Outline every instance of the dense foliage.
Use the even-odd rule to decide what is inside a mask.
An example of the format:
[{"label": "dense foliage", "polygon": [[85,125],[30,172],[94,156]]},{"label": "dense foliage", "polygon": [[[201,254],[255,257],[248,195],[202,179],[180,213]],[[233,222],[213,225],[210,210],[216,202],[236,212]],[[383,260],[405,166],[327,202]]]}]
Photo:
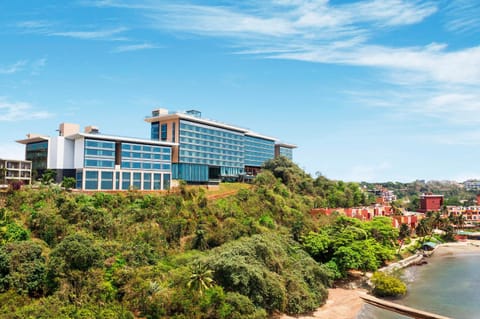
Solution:
[{"label": "dense foliage", "polygon": [[371,280],[373,287],[373,291],[372,291],[375,296],[382,297],[396,297],[405,295],[407,291],[406,285],[401,280],[394,276],[387,274],[383,272],[375,272],[372,277]]},{"label": "dense foliage", "polygon": [[366,223],[342,217],[325,217],[315,220],[309,214],[310,208],[325,206],[350,206],[364,204],[368,199],[357,184],[330,181],[322,176],[313,179],[290,161],[283,158],[267,162],[251,187],[239,187],[237,194],[210,199],[205,189],[182,186],[177,192],[158,194],[144,194],[134,191],[116,194],[97,193],[90,195],[66,191],[51,185],[11,192],[6,195],[4,208],[0,208],[0,318],[252,318],[265,318],[274,311],[295,314],[311,311],[325,302],[329,283],[333,276],[342,277],[348,269],[374,270],[390,257],[396,234],[382,218]]},{"label": "dense foliage", "polygon": [[364,271],[375,271],[388,260],[392,259],[395,253],[396,241],[398,237],[398,231],[391,226],[391,219],[384,217],[376,217],[372,221],[362,222],[356,219],[345,217],[339,217],[331,225],[324,227],[319,232],[311,232],[302,237],[302,245],[307,252],[318,261],[326,264],[334,273],[336,278],[341,278],[346,276],[348,270],[353,269]]}]

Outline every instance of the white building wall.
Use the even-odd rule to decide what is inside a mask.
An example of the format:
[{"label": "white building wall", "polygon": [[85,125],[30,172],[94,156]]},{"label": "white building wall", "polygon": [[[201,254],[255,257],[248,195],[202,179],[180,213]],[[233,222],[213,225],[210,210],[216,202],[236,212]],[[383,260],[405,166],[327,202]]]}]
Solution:
[{"label": "white building wall", "polygon": [[47,168],[50,169],[54,169],[58,168],[58,153],[59,155],[58,148],[58,139],[55,137],[51,137],[50,139],[49,137],[48,149],[48,153]]},{"label": "white building wall", "polygon": [[75,154],[75,143],[73,140],[65,139],[64,137],[64,149],[63,164],[65,169],[73,169],[75,168],[74,164]]},{"label": "white building wall", "polygon": [[83,137],[75,140],[74,151],[74,168],[77,169],[82,169],[84,166],[84,139]]}]

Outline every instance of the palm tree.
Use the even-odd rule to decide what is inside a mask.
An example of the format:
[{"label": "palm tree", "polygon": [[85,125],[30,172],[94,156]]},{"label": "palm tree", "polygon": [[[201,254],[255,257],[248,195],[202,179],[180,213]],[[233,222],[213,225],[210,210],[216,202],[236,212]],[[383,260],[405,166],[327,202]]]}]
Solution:
[{"label": "palm tree", "polygon": [[214,282],[213,277],[213,271],[207,268],[205,264],[197,263],[191,267],[191,274],[188,282],[187,283],[187,288],[197,293],[202,296],[205,290],[213,286]]}]

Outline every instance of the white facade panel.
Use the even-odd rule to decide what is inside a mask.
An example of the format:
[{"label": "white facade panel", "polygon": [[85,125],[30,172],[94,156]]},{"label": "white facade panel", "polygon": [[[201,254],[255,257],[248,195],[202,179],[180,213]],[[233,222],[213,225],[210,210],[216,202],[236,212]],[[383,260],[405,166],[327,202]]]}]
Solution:
[{"label": "white facade panel", "polygon": [[81,137],[74,140],[75,145],[74,148],[75,148],[74,153],[74,168],[77,169],[82,169],[84,166],[84,146],[85,142],[83,137]]}]

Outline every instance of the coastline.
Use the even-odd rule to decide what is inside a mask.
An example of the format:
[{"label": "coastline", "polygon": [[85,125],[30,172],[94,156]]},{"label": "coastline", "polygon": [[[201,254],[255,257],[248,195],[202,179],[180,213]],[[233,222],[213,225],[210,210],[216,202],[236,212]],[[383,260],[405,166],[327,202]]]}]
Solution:
[{"label": "coastline", "polygon": [[329,288],[329,295],[325,305],[319,308],[309,315],[303,315],[292,317],[293,316],[283,315],[278,318],[280,319],[340,319],[338,318],[347,319],[356,319],[364,304],[363,300],[359,297],[361,293],[365,293],[368,291],[362,289]]},{"label": "coastline", "polygon": [[[358,288],[354,289],[338,288],[330,288],[328,298],[325,305],[319,308],[311,314],[292,317],[287,315],[280,316],[279,319],[336,319],[340,318],[345,319],[356,319],[361,313],[364,303],[360,297],[360,294],[367,293],[367,290]],[[452,256],[480,254],[480,240],[468,240],[463,242],[458,242],[439,244],[434,250],[432,255],[428,257],[424,257],[420,254],[414,255],[385,267],[381,271],[406,268],[415,265],[421,259],[430,260]]]}]

